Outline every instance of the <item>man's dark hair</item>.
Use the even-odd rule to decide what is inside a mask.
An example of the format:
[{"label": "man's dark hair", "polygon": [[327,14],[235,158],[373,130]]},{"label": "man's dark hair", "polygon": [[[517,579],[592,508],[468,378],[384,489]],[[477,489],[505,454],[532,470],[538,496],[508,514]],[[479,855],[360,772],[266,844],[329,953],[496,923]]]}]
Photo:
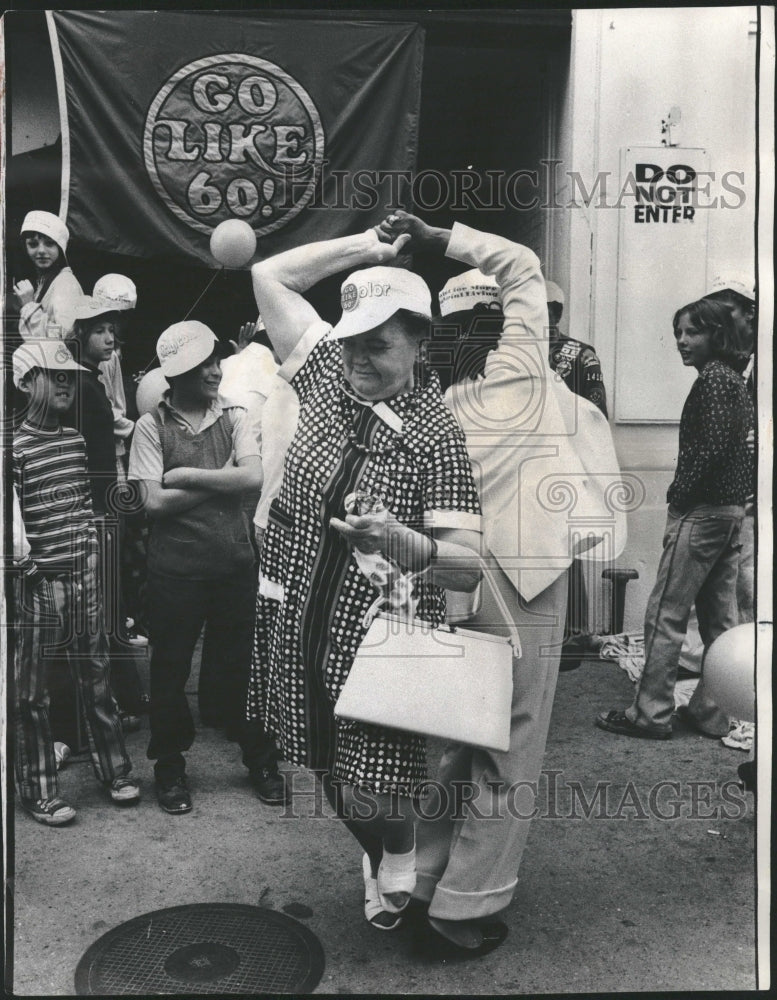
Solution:
[{"label": "man's dark hair", "polygon": [[713,301],[718,301],[733,307],[738,306],[742,311],[746,312],[755,309],[755,302],[746,296],[732,289],[722,289],[711,293],[704,297],[708,300]]},{"label": "man's dark hair", "polygon": [[483,375],[488,354],[497,347],[503,332],[504,317],[501,311],[479,303],[473,310],[458,312],[436,319],[432,326],[432,335],[428,345],[429,363],[439,375],[443,391],[450,385],[477,378]]},{"label": "man's dark hair", "polygon": [[738,308],[743,316],[747,317],[750,327],[750,341],[745,345],[748,349],[748,355],[753,352],[755,333],[757,326],[757,306],[755,301],[731,289],[723,289],[705,296],[708,300],[722,303],[731,310]]}]

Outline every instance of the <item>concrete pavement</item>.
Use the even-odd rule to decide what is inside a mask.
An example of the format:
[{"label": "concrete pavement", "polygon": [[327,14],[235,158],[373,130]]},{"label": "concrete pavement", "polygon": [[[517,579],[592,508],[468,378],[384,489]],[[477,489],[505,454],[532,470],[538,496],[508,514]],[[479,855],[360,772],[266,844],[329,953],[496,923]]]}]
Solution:
[{"label": "concrete pavement", "polygon": [[247,781],[237,747],[212,730],[201,730],[187,760],[195,806],[192,814],[172,818],[158,808],[153,791],[151,763],[145,759],[147,727],[127,739],[144,798],[137,807],[116,808],[97,785],[88,762],[71,763],[61,773],[61,793],[79,809],[74,824],[57,830],[37,825],[16,804],[14,990],[17,995],[73,995],[75,966],[86,949],[106,931],[131,918],[161,908],[196,902],[246,903],[286,911],[307,925],[322,941],[327,965],[317,992],[349,994],[513,994],[754,989],[755,982],[754,918],[755,902],[753,797],[740,795],[732,783],[745,754],[687,731],[677,720],[672,742],[638,741],[601,732],[592,725],[597,711],[627,704],[632,685],[614,663],[588,660],[576,671],[560,675],[539,802],[520,873],[517,896],[503,916],[510,929],[508,941],[486,958],[466,964],[433,964],[413,956],[409,930],[384,935],[367,926],[361,911],[360,855],[355,843],[333,818],[313,818],[311,786],[302,775],[297,820],[257,801]]}]

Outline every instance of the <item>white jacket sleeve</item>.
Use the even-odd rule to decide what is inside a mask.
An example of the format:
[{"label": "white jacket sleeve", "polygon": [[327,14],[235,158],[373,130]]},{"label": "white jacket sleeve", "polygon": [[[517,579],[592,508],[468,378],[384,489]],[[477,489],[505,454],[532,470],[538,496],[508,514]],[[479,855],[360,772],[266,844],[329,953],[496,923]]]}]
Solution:
[{"label": "white jacket sleeve", "polygon": [[[547,340],[548,317],[545,285],[537,255],[529,248],[493,234],[485,234],[459,223],[454,223],[445,256],[467,263],[494,277],[500,288],[504,321],[504,332],[497,349],[489,355],[486,371],[492,366],[499,367],[504,353],[515,343],[535,343],[539,345]],[[536,357],[545,357],[545,363],[541,367],[544,378],[548,376],[550,369],[544,351]]]},{"label": "white jacket sleeve", "polygon": [[44,295],[42,301],[28,303],[23,306],[20,313],[19,332],[24,340],[50,338],[67,339],[73,331],[75,320],[75,309],[83,295],[82,288],[70,269],[66,266],[55,278]]}]

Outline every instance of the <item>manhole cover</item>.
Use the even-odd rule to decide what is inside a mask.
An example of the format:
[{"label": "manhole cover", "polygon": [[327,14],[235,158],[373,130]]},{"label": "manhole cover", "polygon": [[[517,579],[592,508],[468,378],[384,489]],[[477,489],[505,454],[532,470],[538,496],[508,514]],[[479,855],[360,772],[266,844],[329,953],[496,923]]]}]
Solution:
[{"label": "manhole cover", "polygon": [[324,968],[324,954],[319,940],[305,927],[285,914],[263,908],[234,904],[195,904],[159,910],[130,920],[102,936],[85,952],[75,972],[76,995],[118,995],[310,993],[318,985]]}]

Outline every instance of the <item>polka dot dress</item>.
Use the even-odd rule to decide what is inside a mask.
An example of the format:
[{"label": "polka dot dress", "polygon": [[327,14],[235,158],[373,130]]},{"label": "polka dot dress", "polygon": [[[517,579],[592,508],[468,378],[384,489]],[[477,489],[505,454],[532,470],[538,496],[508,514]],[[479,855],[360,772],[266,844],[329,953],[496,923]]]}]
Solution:
[{"label": "polka dot dress", "polygon": [[[389,401],[392,410],[403,420],[401,434],[387,425],[369,405],[361,404],[345,391],[339,342],[324,339],[317,345],[292,381],[301,403],[297,431],[287,454],[282,490],[272,504],[261,556],[259,596],[248,707],[248,719],[260,719],[274,736],[285,759],[296,765],[331,771],[335,777],[375,792],[400,790],[409,795],[425,779],[425,749],[423,737],[334,718],[333,708],[366,631],[361,619],[377,594],[361,573],[345,540],[328,525],[331,517],[343,518],[345,496],[358,487],[380,497],[399,521],[421,531],[425,515],[437,511],[481,513],[462,431],[442,401],[437,378]],[[417,616],[438,625],[445,618],[444,590],[429,583],[416,583]]]}]

